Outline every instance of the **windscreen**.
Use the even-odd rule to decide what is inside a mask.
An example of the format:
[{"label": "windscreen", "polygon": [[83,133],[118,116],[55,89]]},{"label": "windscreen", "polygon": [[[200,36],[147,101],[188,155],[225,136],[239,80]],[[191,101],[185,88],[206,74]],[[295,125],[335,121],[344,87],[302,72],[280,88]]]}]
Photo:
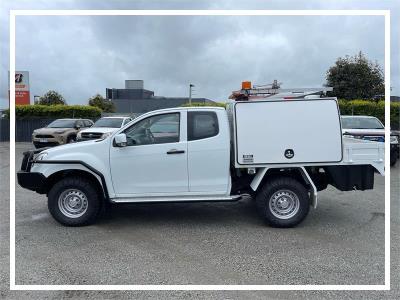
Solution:
[{"label": "windscreen", "polygon": [[123,118],[102,118],[100,119],[94,123],[93,127],[103,127],[116,128],[120,128],[122,124]]},{"label": "windscreen", "polygon": [[74,128],[75,126],[75,120],[56,120],[52,122],[46,127],[51,128]]},{"label": "windscreen", "polygon": [[342,117],[342,128],[345,129],[384,129],[383,125],[382,124],[378,119],[374,118],[354,117]]}]

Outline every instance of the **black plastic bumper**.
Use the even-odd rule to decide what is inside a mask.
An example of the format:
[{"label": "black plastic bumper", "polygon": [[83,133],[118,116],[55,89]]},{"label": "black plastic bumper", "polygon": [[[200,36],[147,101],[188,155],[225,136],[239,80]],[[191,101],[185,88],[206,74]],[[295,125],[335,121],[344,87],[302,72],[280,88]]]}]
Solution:
[{"label": "black plastic bumper", "polygon": [[41,173],[36,172],[32,172],[18,171],[17,174],[18,184],[22,187],[40,193],[45,193],[45,185],[46,177]]}]

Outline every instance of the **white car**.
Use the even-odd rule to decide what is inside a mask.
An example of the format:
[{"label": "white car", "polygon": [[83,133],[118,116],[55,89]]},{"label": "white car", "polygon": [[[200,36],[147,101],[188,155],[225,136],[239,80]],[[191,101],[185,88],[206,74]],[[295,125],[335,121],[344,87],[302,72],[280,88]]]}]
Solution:
[{"label": "white car", "polygon": [[316,208],[318,191],[325,189],[328,184],[342,191],[373,189],[375,170],[384,175],[384,143],[342,137],[340,117],[336,98],[296,100],[275,99],[271,101],[240,101],[228,103],[227,109],[212,107],[182,107],[154,111],[142,115],[104,139],[64,145],[50,149],[25,152],[17,180],[22,187],[47,195],[49,212],[61,224],[72,226],[88,225],[94,222],[107,203],[154,203],[158,202],[235,201],[246,195],[254,196],[259,213],[266,222],[275,227],[292,227],[300,223],[307,215],[310,206]]},{"label": "white car", "polygon": [[[371,116],[349,116],[351,115],[345,116],[341,116],[342,126],[342,131],[344,136],[353,138],[360,139],[368,140],[378,142],[385,142],[385,130],[384,126],[378,118]],[[399,133],[395,131],[391,131],[390,142],[390,165],[393,166],[395,165],[399,157]]]},{"label": "white car", "polygon": [[133,119],[129,117],[103,117],[96,121],[93,126],[87,129],[80,131],[77,135],[77,141],[85,141],[90,140],[101,139],[106,137],[112,133],[125,125]]}]

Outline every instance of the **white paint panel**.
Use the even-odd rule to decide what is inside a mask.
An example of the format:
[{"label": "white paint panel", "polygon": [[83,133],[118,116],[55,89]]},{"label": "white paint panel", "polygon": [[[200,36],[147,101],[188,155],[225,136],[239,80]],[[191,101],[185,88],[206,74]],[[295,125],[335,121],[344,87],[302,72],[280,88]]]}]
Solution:
[{"label": "white paint panel", "polygon": [[[117,197],[127,196],[133,194],[159,193],[188,192],[187,161],[187,146],[186,142],[173,143],[144,145],[121,147],[110,147],[110,163],[113,185]],[[184,153],[168,155],[167,152],[173,149],[185,151]]]},{"label": "white paint panel", "polygon": [[217,114],[219,126],[219,132],[216,136],[208,138],[190,141],[188,141],[188,161],[189,183],[189,192],[198,192],[211,191],[217,194],[227,194],[229,191],[230,175],[229,171],[230,161],[230,141],[229,126],[227,120],[225,111],[217,110],[203,110],[206,111],[212,111]]},{"label": "white paint panel", "polygon": [[[342,158],[342,139],[339,114],[336,99],[323,99],[313,100],[290,100],[254,102],[239,102],[235,104],[237,145],[236,157],[238,164],[267,164],[317,162],[339,162]],[[286,158],[284,152],[291,148],[295,155],[291,158]]]}]

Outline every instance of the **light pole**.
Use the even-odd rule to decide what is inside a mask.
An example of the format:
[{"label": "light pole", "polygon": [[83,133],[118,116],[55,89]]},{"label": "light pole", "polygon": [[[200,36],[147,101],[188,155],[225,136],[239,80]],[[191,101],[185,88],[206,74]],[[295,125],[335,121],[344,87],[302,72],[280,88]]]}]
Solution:
[{"label": "light pole", "polygon": [[190,84],[189,87],[189,104],[191,107],[192,99],[192,87],[194,87],[194,84]]}]

